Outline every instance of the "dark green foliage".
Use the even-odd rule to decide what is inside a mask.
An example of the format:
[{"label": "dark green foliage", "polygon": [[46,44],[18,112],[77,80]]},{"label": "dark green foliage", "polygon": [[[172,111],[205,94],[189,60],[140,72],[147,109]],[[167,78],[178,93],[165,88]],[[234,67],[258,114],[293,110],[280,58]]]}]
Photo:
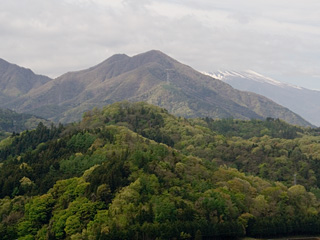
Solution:
[{"label": "dark green foliage", "polygon": [[[56,158],[67,154],[66,146],[64,141],[58,141],[57,138],[64,128],[61,124],[58,128],[53,126],[49,129],[40,123],[35,131],[26,131],[17,136],[13,137],[11,144],[0,150],[0,159],[4,162],[2,168],[0,168],[0,196],[14,196],[18,194],[35,193],[43,193],[47,191],[59,177],[55,175],[56,172],[59,168],[59,164]],[[23,177],[27,177],[37,185],[29,184],[26,186],[22,187],[20,181]]]},{"label": "dark green foliage", "polygon": [[11,110],[7,109],[1,109],[0,107],[0,131],[9,132],[20,132],[29,129],[34,129],[40,122],[44,122],[47,126],[49,123],[47,120],[39,118],[29,114],[19,113],[17,113]]},{"label": "dark green foliage", "polygon": [[299,133],[302,133],[304,130],[300,127],[294,126],[287,123],[278,119],[268,118],[264,121],[260,120],[252,120],[248,121],[238,120],[229,119],[215,120],[209,118],[204,119],[211,130],[228,137],[237,136],[242,138],[247,139],[254,137],[261,137],[265,135],[275,138],[293,139],[299,136]]},{"label": "dark green foliage", "polygon": [[123,102],[114,104],[110,107],[105,108],[102,112],[96,111],[92,117],[93,112],[89,112],[84,115],[84,121],[87,126],[91,126],[97,124],[96,119],[99,119],[105,123],[110,124],[116,124],[120,125],[122,124],[126,126],[132,130],[145,137],[156,141],[164,143],[172,147],[174,143],[170,136],[163,131],[162,130],[165,124],[164,119],[162,115],[164,110],[144,103],[138,103]]},{"label": "dark green foliage", "polygon": [[78,155],[73,155],[66,159],[61,160],[59,163],[59,167],[61,171],[67,174],[78,176],[82,174],[85,170],[97,164],[101,164],[102,162],[106,161],[106,157],[102,155],[88,155],[76,154]]},{"label": "dark green foliage", "polygon": [[103,184],[106,184],[110,189],[111,193],[113,193],[120,188],[127,185],[128,184],[128,180],[127,179],[129,175],[130,172],[127,166],[124,165],[124,163],[123,159],[119,159],[116,157],[113,159],[108,159],[108,161],[103,164],[95,169],[89,177],[88,180],[89,184],[90,182],[89,192],[96,192],[99,186]]},{"label": "dark green foliage", "polygon": [[85,151],[91,146],[95,139],[95,137],[87,132],[84,133],[80,132],[75,135],[73,135],[69,141],[67,143],[67,148],[74,152],[81,152]]},{"label": "dark green foliage", "polygon": [[280,216],[272,218],[271,217],[262,219],[251,219],[248,224],[247,233],[248,236],[257,237],[269,237],[291,235],[307,235],[305,234],[314,235],[318,235],[320,232],[320,216],[318,215],[316,216],[304,217],[303,219],[296,217],[292,219],[285,216]]},{"label": "dark green foliage", "polygon": [[26,152],[28,150],[33,150],[41,143],[46,142],[52,139],[57,138],[62,131],[64,126],[60,125],[56,127],[52,125],[50,129],[43,125],[43,123],[39,123],[35,131],[27,131],[22,133],[16,137],[12,136],[14,139],[11,144],[3,149],[0,149],[0,162],[6,159],[11,155],[12,156],[19,155],[22,153]]}]

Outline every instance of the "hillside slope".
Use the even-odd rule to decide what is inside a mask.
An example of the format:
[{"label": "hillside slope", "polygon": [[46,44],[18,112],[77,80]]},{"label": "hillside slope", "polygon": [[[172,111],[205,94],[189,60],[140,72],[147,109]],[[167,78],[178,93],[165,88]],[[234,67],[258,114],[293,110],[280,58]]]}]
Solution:
[{"label": "hillside slope", "polygon": [[305,126],[311,126],[308,122],[289,110],[259,95],[235,90],[229,85],[204,75],[158,51],[154,50],[131,57],[124,55],[115,55],[94,67],[84,70],[65,74],[36,89],[31,90],[28,94],[7,105],[8,108],[16,108],[20,111],[32,113],[56,121],[69,122],[79,120],[83,112],[96,106],[103,106],[120,100],[143,101],[166,108],[170,113],[186,117],[207,117],[219,118],[260,119],[268,117],[280,118],[290,123]]},{"label": "hillside slope", "polygon": [[34,89],[52,80],[48,77],[34,74],[30,69],[23,68],[16,65],[8,62],[0,58],[0,106],[2,106],[6,103],[14,99],[27,93],[32,89]]},{"label": "hillside slope", "polygon": [[[318,187],[308,191],[311,186],[319,186],[314,175],[318,174],[319,164],[313,166],[314,172],[309,171],[309,165],[317,161],[318,147],[310,145],[303,136],[310,137],[311,130],[291,126],[278,120],[258,121],[245,121],[233,120],[215,121],[211,119],[184,119],[168,114],[167,110],[144,103],[121,102],[111,105],[100,110],[94,109],[86,113],[82,121],[68,126],[53,126],[49,129],[41,124],[33,131],[28,131],[0,142],[0,236],[4,239],[200,239],[235,238],[244,236],[263,237],[303,234],[320,234],[320,196]],[[269,164],[271,160],[287,173],[283,163],[287,161],[297,168],[299,184],[301,178],[311,181],[298,185],[285,181],[270,181],[271,175],[275,173]],[[250,161],[266,161],[259,167],[265,179],[225,166],[219,166],[219,156],[227,165],[234,161],[242,162],[243,166],[250,165]],[[251,129],[260,130],[256,136],[249,140],[220,134],[226,130],[233,130],[238,135],[249,125]],[[281,137],[286,132],[291,132],[289,139]],[[219,134],[211,129],[220,126]],[[261,153],[271,159],[261,159]],[[319,141],[318,135],[311,140]],[[223,129],[228,124],[234,126]],[[277,138],[270,138],[273,133]],[[290,155],[291,148],[295,148]]]},{"label": "hillside slope", "polygon": [[264,96],[283,106],[284,106],[296,113],[311,123],[317,126],[320,126],[320,107],[318,103],[320,102],[320,91],[308,89],[283,83],[254,72],[252,71],[239,72],[229,71],[223,71],[212,74],[213,77],[229,84],[236,89],[243,91],[248,91],[256,93]]}]

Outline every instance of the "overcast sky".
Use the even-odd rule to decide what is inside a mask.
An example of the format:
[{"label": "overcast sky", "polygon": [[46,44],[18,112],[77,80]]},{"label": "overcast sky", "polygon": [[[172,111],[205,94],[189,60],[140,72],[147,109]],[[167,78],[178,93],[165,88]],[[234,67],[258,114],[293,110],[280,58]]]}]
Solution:
[{"label": "overcast sky", "polygon": [[31,69],[37,73],[56,77],[68,71],[80,70],[95,65],[116,53],[124,53],[130,56],[153,49],[160,50],[181,62],[201,71],[232,70],[245,70],[250,69],[281,81],[314,89],[320,89],[320,0],[166,0],[0,0],[0,57],[8,61]]}]

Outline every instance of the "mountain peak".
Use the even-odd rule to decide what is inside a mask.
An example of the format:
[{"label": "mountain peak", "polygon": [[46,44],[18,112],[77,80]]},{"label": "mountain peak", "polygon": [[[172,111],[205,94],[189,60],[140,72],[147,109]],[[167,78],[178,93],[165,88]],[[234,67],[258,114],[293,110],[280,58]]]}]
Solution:
[{"label": "mountain peak", "polygon": [[5,59],[0,58],[0,63],[7,63],[7,61],[3,60]]},{"label": "mountain peak", "polygon": [[11,98],[17,97],[28,92],[32,89],[44,84],[52,79],[41,75],[37,75],[29,69],[21,67],[15,64],[10,63],[5,60],[0,58],[0,96],[2,96],[0,99],[1,103],[9,102]]},{"label": "mountain peak", "polygon": [[142,53],[138,54],[132,57],[136,57],[136,58],[140,57],[157,59],[162,58],[172,59],[173,61],[173,59],[164,53],[159,50],[152,50]]},{"label": "mountain peak", "polygon": [[125,54],[115,54],[110,57],[104,61],[95,66],[83,71],[91,70],[90,71],[94,69],[103,67],[108,66],[111,64],[116,64],[114,63],[121,64],[123,68],[124,65],[125,66],[129,69],[131,68],[135,68],[142,65],[154,62],[156,62],[168,68],[171,68],[173,63],[177,61],[162,52],[158,50],[151,50],[144,53],[138,54],[131,57]]},{"label": "mountain peak", "polygon": [[114,55],[107,59],[106,62],[107,60],[109,64],[110,63],[114,62],[119,61],[130,58],[130,57],[125,54],[114,54]]},{"label": "mountain peak", "polygon": [[177,61],[164,53],[158,50],[151,50],[144,53],[139,54],[132,57],[132,61],[140,65],[146,64],[154,62],[163,66],[166,68],[172,68],[175,63],[179,63]]},{"label": "mountain peak", "polygon": [[130,57],[123,54],[117,54],[92,68],[66,74],[37,89],[28,95],[11,102],[7,106],[15,108],[20,111],[27,111],[44,117],[63,122],[77,121],[84,111],[96,106],[100,107],[118,101],[126,100],[133,101],[143,101],[167,108],[169,112],[186,117],[201,117],[249,119],[253,118],[258,119],[269,117],[279,118],[303,125],[310,125],[308,123],[288,110],[260,96],[253,94],[239,92],[221,81],[205,77],[191,68],[181,63],[158,50],[153,50]]},{"label": "mountain peak", "polygon": [[[31,69],[23,67],[13,63],[11,63],[1,58],[0,59],[0,76],[4,74],[9,74],[8,72],[9,70],[11,75],[11,73],[18,74],[16,73],[27,74],[31,74],[37,76],[38,76],[49,79],[49,77],[43,75],[35,74]],[[1,82],[1,78],[0,80]]]},{"label": "mountain peak", "polygon": [[154,56],[166,57],[170,57],[169,56],[159,50],[153,50],[155,49],[151,50],[147,51],[148,52],[141,53],[135,56],[143,55]]},{"label": "mountain peak", "polygon": [[18,68],[19,66],[15,64],[13,64],[1,58],[0,59],[0,69],[3,73],[4,69],[10,68],[8,67],[12,66],[10,67],[14,67]]}]

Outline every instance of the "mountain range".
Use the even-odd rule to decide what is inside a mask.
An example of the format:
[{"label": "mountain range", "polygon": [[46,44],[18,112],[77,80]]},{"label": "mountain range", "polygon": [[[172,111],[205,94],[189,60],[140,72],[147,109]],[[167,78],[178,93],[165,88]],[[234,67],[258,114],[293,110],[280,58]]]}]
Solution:
[{"label": "mountain range", "polygon": [[[97,65],[88,69],[67,73],[54,79],[36,75],[31,71],[5,62],[6,69],[18,68],[10,73],[16,81],[0,92],[7,100],[0,102],[0,107],[4,107],[21,112],[30,113],[50,120],[64,122],[78,121],[84,112],[95,107],[101,107],[121,100],[138,101],[143,101],[166,108],[169,112],[179,116],[188,117],[203,117],[248,119],[279,118],[296,125],[311,126],[311,124],[298,115],[286,108],[264,97],[254,93],[240,91],[221,81],[205,75],[181,63],[159,51],[154,50],[131,57],[123,54],[117,54]],[[19,89],[15,84],[28,87],[15,92],[15,89]],[[10,82],[10,76],[0,80]],[[1,72],[5,72],[9,75],[10,71],[4,71],[1,64]],[[27,81],[22,76],[25,71]]]},{"label": "mountain range", "polygon": [[251,70],[239,72],[235,71],[220,71],[207,75],[209,75],[216,79],[219,79],[237,89],[243,91],[250,91],[264,96],[293,111],[301,116],[308,121],[317,126],[320,126],[320,107],[318,103],[320,102],[320,91],[307,89],[302,87],[296,86],[278,81],[269,77],[264,76]]}]

